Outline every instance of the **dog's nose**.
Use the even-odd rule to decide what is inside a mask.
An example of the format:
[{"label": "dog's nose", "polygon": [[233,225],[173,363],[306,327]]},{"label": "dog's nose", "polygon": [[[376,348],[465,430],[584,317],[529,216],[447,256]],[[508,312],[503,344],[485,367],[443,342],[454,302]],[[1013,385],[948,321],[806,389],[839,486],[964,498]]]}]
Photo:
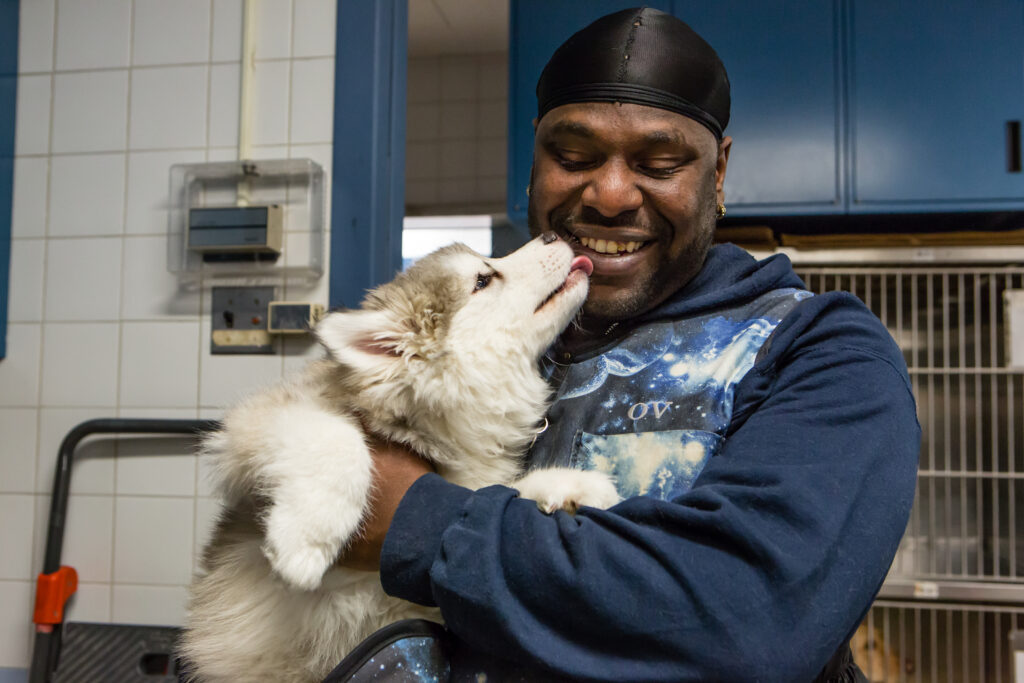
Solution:
[{"label": "dog's nose", "polygon": [[557,234],[552,231],[545,231],[540,236],[544,244],[549,244],[558,240]]}]

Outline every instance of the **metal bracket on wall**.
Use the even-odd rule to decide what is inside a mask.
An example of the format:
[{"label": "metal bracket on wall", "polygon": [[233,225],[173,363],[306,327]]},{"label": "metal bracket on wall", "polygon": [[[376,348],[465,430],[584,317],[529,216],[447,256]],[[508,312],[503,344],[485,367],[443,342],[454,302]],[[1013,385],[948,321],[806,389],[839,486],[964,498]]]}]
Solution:
[{"label": "metal bracket on wall", "polygon": [[211,324],[211,354],[274,354],[275,350],[272,338],[268,331],[267,320],[269,302],[274,301],[274,287],[212,287]]}]

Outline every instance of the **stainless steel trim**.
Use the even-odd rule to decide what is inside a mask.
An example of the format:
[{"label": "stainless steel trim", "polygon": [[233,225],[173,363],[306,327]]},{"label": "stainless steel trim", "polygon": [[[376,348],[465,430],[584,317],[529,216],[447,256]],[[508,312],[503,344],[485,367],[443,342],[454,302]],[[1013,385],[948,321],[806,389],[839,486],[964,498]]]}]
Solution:
[{"label": "stainless steel trim", "polygon": [[884,583],[878,595],[879,600],[909,600],[919,607],[923,604],[954,602],[969,602],[987,605],[1024,606],[1024,583],[955,581],[934,581],[923,579],[909,579],[889,576]]}]

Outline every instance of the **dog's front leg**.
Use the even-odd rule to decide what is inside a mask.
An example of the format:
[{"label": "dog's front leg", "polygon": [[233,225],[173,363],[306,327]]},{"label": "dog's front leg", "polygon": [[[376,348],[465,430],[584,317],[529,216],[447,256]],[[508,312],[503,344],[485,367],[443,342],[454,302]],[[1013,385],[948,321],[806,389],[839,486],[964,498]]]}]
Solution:
[{"label": "dog's front leg", "polygon": [[263,550],[274,569],[285,581],[300,589],[311,590],[318,587],[326,570],[334,563],[344,546],[358,533],[372,482],[372,458],[355,420],[311,407],[292,407],[280,415],[277,429],[269,430],[281,436],[276,452],[265,464],[264,472],[269,491],[270,505],[265,517],[265,541]]},{"label": "dog's front leg", "polygon": [[585,506],[605,509],[614,505],[621,500],[612,478],[608,475],[597,471],[566,468],[535,469],[511,485],[519,491],[521,497],[534,500],[543,512],[551,514],[558,510],[565,510],[573,515],[579,507]]}]

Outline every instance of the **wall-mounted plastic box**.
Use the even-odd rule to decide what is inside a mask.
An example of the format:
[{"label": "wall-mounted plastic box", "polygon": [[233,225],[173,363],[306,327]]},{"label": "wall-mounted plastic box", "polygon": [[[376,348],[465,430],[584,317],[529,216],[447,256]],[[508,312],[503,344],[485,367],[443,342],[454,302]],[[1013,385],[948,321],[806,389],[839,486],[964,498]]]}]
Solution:
[{"label": "wall-mounted plastic box", "polygon": [[[288,283],[309,284],[323,276],[325,183],[323,169],[310,159],[282,159],[278,160],[255,160],[173,165],[170,170],[168,246],[168,267],[187,288],[194,288],[229,285],[258,285]],[[280,249],[198,248],[194,235],[189,234],[199,226],[209,229],[210,220],[197,218],[202,214],[233,216],[236,212],[211,212],[206,209],[226,209],[235,207],[269,207],[279,221],[282,236]],[[223,235],[217,234],[216,241],[228,239]]]}]

